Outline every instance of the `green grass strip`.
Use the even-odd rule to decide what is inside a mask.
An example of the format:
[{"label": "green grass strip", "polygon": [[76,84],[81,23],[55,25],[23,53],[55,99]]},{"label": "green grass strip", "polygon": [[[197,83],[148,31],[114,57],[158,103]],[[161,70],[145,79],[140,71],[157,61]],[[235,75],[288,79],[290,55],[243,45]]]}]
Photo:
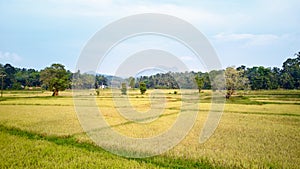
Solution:
[{"label": "green grass strip", "polygon": [[154,165],[161,168],[175,168],[179,169],[184,168],[202,168],[206,169],[211,168],[219,168],[217,169],[228,168],[221,166],[213,165],[210,163],[205,159],[194,160],[188,159],[174,158],[163,156],[157,156],[153,157],[136,159],[137,158],[128,158],[122,157],[112,154],[97,146],[91,143],[79,142],[72,136],[50,136],[22,130],[14,127],[8,127],[0,124],[0,131],[11,135],[21,137],[32,140],[45,140],[57,144],[55,145],[74,147],[87,150],[88,151],[101,153],[105,156],[112,158],[123,158],[128,160],[132,160],[136,161],[140,163],[144,163]]}]

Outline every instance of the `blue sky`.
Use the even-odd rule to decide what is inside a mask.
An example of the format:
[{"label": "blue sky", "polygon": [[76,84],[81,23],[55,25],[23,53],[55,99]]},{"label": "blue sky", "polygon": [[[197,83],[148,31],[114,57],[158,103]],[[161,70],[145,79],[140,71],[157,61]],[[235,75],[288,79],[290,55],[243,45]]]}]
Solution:
[{"label": "blue sky", "polygon": [[[281,67],[284,61],[300,50],[300,1],[296,0],[281,1],[277,0],[263,0],[243,1],[235,0],[223,1],[219,0],[213,1],[173,1],[169,0],[161,1],[118,1],[104,0],[100,1],[94,0],[47,0],[43,1],[33,0],[12,0],[10,1],[0,1],[0,64],[9,63],[18,67],[41,69],[57,62],[66,65],[67,69],[74,70],[81,51],[85,44],[95,33],[108,24],[123,17],[143,13],[159,13],[172,15],[185,20],[192,24],[206,36],[215,49],[223,67],[245,65],[249,67],[259,65],[270,67],[276,66]],[[189,52],[185,52],[179,48],[174,49],[174,43],[170,42],[164,49],[178,54],[180,58],[191,64],[194,62]],[[129,41],[123,44],[123,51],[129,46],[136,49],[151,45],[154,37],[143,40],[142,44],[138,39]],[[123,60],[120,55],[122,50],[115,50],[106,63]],[[114,68],[105,67],[99,69],[100,73],[113,74]],[[166,45],[164,39],[156,40],[153,48],[160,42]],[[144,41],[150,41],[147,45]],[[199,68],[191,66],[196,70]]]}]

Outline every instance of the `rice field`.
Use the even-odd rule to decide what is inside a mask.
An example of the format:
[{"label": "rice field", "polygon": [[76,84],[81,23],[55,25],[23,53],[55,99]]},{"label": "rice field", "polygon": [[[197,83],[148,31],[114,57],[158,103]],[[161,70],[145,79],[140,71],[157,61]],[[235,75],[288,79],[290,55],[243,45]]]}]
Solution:
[{"label": "rice field", "polygon": [[[158,156],[146,158],[128,158],[115,155],[102,149],[91,140],[83,130],[75,112],[74,101],[71,91],[61,92],[59,97],[51,97],[51,92],[31,91],[4,91],[4,97],[0,99],[0,168],[300,168],[300,90],[272,90],[270,91],[250,91],[242,95],[238,93],[226,102],[223,115],[218,127],[210,139],[203,144],[199,144],[199,136],[211,106],[211,91],[204,91],[200,94],[199,111],[196,121],[189,133],[180,143],[170,150]],[[116,108],[131,108],[142,113],[151,109],[151,99],[156,100],[161,99],[150,94],[156,90],[148,90],[145,95],[140,95],[138,90],[128,90],[127,96],[117,95],[121,98],[128,96],[130,104],[121,106],[114,103],[111,90],[103,90],[98,97],[93,91],[84,92],[80,97],[74,98],[82,101],[95,96],[96,104],[105,119],[112,129],[129,137],[144,138],[155,136],[171,127],[178,116],[183,101],[180,91],[168,90],[161,90],[159,95],[165,99],[165,108],[158,118],[148,123],[137,123],[122,117]],[[198,94],[196,90],[189,93]]]}]

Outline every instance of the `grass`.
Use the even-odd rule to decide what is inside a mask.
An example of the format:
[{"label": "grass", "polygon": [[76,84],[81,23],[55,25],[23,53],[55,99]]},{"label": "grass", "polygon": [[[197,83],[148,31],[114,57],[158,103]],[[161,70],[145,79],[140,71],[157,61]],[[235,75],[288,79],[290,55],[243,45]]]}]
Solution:
[{"label": "grass", "polygon": [[154,165],[126,159],[112,155],[92,145],[85,143],[78,143],[71,137],[60,138],[56,137],[44,136],[12,128],[5,128],[1,127],[1,151],[2,149],[0,167],[3,168],[159,168]]},{"label": "grass", "polygon": [[[107,152],[95,145],[83,131],[78,120],[74,109],[73,100],[69,91],[63,92],[61,97],[48,97],[51,93],[20,92],[16,91],[4,92],[4,97],[0,102],[0,146],[1,150],[0,161],[0,168],[297,168],[300,164],[300,105],[300,92],[296,90],[289,91],[282,90],[278,91],[250,91],[243,96],[237,95],[228,100],[225,106],[224,113],[219,126],[212,137],[202,145],[198,142],[201,129],[206,119],[211,106],[210,99],[211,91],[205,91],[201,94],[200,109],[196,123],[185,139],[172,149],[161,155],[149,158],[139,159],[124,158]],[[138,90],[129,90],[128,94],[131,105],[122,105],[123,110],[132,107],[142,114],[151,108],[151,99],[158,100],[165,96],[166,107],[157,120],[150,123],[144,124],[137,123],[124,119],[115,108],[121,105],[114,105],[110,91],[101,91],[100,96],[96,98],[97,103],[107,122],[111,125],[113,129],[131,137],[141,138],[154,136],[166,130],[175,122],[183,101],[180,90],[176,95],[173,90],[163,90],[157,95],[151,95],[152,90],[148,90],[146,95],[140,95]],[[75,99],[84,100],[92,97],[88,94]],[[192,95],[198,91],[188,91]]]},{"label": "grass", "polygon": [[[136,168],[199,168],[197,167],[206,168],[221,168],[223,167],[213,166],[204,160],[200,161],[196,161],[172,158],[164,157],[155,157],[139,159],[130,159],[117,156],[105,151],[92,143],[80,142],[75,138],[71,136],[65,136],[61,137],[55,136],[49,136],[41,134],[25,131],[12,127],[8,127],[0,125],[1,136],[4,136],[8,139],[4,142],[1,142],[1,146],[5,151],[9,148],[22,150],[18,154],[24,153],[30,149],[30,151],[38,151],[33,155],[41,155],[47,159],[37,159],[29,155],[26,159],[10,159],[13,160],[0,163],[1,168],[5,168],[8,166],[13,168],[18,167],[33,167],[31,166],[39,167],[54,168],[59,167],[78,168],[76,167],[85,168]],[[1,154],[6,158],[11,154]],[[71,151],[71,154],[63,154],[67,151]],[[80,157],[77,162],[75,157],[73,156],[78,156]],[[13,143],[14,148],[10,143],[11,139]],[[59,159],[54,157],[59,155]],[[51,158],[51,162],[50,160],[46,158]]]}]

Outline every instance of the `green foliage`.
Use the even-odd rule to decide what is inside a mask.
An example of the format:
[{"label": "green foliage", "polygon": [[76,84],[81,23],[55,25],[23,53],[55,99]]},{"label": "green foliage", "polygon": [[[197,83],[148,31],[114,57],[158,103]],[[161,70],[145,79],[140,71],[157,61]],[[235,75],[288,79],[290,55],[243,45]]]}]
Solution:
[{"label": "green foliage", "polygon": [[144,94],[145,93],[147,89],[146,84],[145,82],[140,82],[140,84],[139,85],[141,94]]},{"label": "green foliage", "polygon": [[121,91],[122,95],[126,95],[127,93],[127,84],[126,83],[122,83],[121,86]]},{"label": "green foliage", "polygon": [[130,77],[129,80],[129,85],[131,88],[132,89],[136,88],[135,87],[135,78],[134,77]]},{"label": "green foliage", "polygon": [[[147,88],[167,89],[178,89],[179,87],[179,83],[182,81],[180,79],[176,79],[176,75],[181,75],[178,73],[173,73],[170,72],[166,73],[160,73],[155,75],[147,76],[142,76],[136,79],[138,80],[135,81],[139,82],[143,81],[144,82],[147,84]],[[182,82],[188,82],[186,83],[193,84],[190,82],[184,80],[187,80],[183,78]],[[186,87],[180,86],[184,88],[188,88],[190,86],[184,86]],[[188,73],[186,73],[189,75],[192,75]]]},{"label": "green foliage", "polygon": [[53,91],[52,97],[53,96],[57,96],[59,91],[62,91],[66,89],[69,85],[68,75],[63,65],[59,64],[52,64],[50,67],[46,67],[45,69],[41,71],[41,79],[42,83],[46,86],[48,90]]},{"label": "green foliage", "polygon": [[298,57],[293,59],[290,58],[286,60],[283,64],[282,75],[282,84],[283,88],[290,89],[295,89],[293,88],[300,89],[300,52],[296,54],[294,54]]},{"label": "green foliage", "polygon": [[81,89],[93,89],[93,88],[97,89],[102,88],[105,86],[107,86],[108,81],[106,77],[102,75],[96,75],[85,73],[80,73],[80,71],[77,71],[77,72],[73,74],[72,83],[72,88]]},{"label": "green foliage", "polygon": [[85,73],[81,74],[80,71],[77,72],[73,74],[72,84],[73,88],[80,89],[94,89],[92,88],[98,89],[99,87],[99,81],[101,77],[90,74]]},{"label": "green foliage", "polygon": [[4,65],[4,66],[0,64],[0,74],[4,74],[6,75],[4,79],[4,89],[24,89],[25,86],[35,87],[41,85],[40,78],[40,72],[33,69],[27,69],[23,68],[23,69],[13,67],[12,65],[8,64]]},{"label": "green foliage", "polygon": [[199,77],[198,73],[195,77],[195,79],[198,89],[199,93],[200,93],[204,85],[204,78],[200,77]]},{"label": "green foliage", "polygon": [[225,88],[224,83],[224,78],[221,77],[224,77],[224,70],[213,70],[208,73],[210,80],[210,84],[211,88],[210,89],[214,90],[212,91],[221,90]]},{"label": "green foliage", "polygon": [[249,68],[245,71],[244,75],[249,78],[251,89],[255,90],[260,89],[277,89],[279,86],[280,70],[275,68],[271,69],[272,68],[265,68],[262,66],[258,67]]},{"label": "green foliage", "polygon": [[108,85],[108,80],[105,76],[101,75],[96,75],[95,82],[95,88],[98,89],[100,87],[101,88]]},{"label": "green foliage", "polygon": [[[300,89],[300,52],[295,54],[296,58],[288,58],[283,64],[282,68],[272,67],[274,68],[259,66],[255,66],[247,69],[246,66],[241,66],[236,69],[242,78],[241,80],[249,79],[249,84],[252,90],[266,89],[266,90],[282,88],[283,89]],[[213,70],[209,72],[175,72],[159,73],[155,75],[138,77],[138,78],[131,77],[126,81],[132,89],[139,87],[139,82],[143,81],[147,84],[146,88],[169,89],[193,89],[198,88],[198,90],[205,89],[210,89],[217,90],[220,81],[210,81],[210,78],[213,79],[221,73],[224,73],[224,70]],[[52,90],[48,83],[41,83],[42,79],[44,82],[48,81],[44,77],[40,77],[42,73],[34,69],[16,68],[9,64],[4,65],[0,64],[0,73],[6,75],[4,78],[3,85],[4,89],[24,89],[26,86],[30,88],[33,87],[41,87]],[[53,82],[51,83],[65,83],[63,81],[72,81],[72,85],[82,89],[87,89],[98,88],[111,85],[113,80],[119,83],[120,82],[124,81],[124,79],[112,76],[97,75],[93,75],[85,73],[80,73],[80,71],[73,73],[68,70],[66,73],[66,78],[64,77],[62,82],[60,78],[56,79],[56,80],[52,78]],[[66,88],[71,88],[71,83],[67,83]],[[199,77],[197,81],[195,75]],[[44,71],[49,69],[45,68]],[[196,83],[194,83],[196,79]]]},{"label": "green foliage", "polygon": [[[13,83],[12,88],[14,90],[19,90],[23,89],[21,83],[17,82],[15,83]],[[25,88],[25,87],[24,86],[24,88]]]}]

